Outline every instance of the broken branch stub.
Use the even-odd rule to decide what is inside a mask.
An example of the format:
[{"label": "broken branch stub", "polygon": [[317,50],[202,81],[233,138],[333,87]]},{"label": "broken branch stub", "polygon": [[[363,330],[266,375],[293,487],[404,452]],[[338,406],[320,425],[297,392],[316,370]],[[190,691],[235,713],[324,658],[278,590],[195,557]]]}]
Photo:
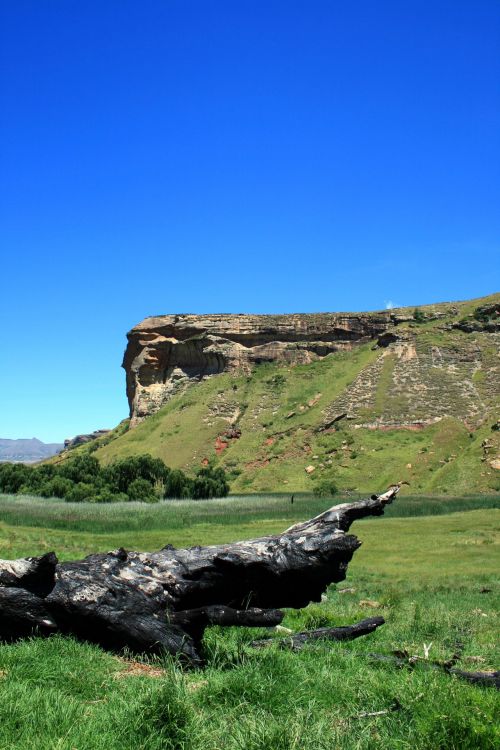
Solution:
[{"label": "broken branch stub", "polygon": [[339,641],[352,640],[368,634],[372,632],[385,623],[384,617],[375,617],[362,620],[352,625],[335,627],[326,627],[313,630],[305,631],[283,638],[268,638],[256,640],[251,643],[252,647],[261,648],[276,644],[281,648],[296,651],[300,650],[305,646],[314,642],[331,641]]},{"label": "broken branch stub", "polygon": [[169,545],[156,552],[116,551],[91,555],[79,561],[59,563],[54,554],[14,561],[0,561],[0,638],[12,639],[36,632],[44,634],[55,632],[69,633],[111,649],[128,648],[138,651],[167,651],[195,663],[200,662],[199,647],[205,629],[209,624],[267,626],[278,624],[284,615],[278,609],[288,607],[300,608],[320,599],[328,584],[344,580],[348,564],[360,543],[355,536],[346,533],[354,520],[371,515],[380,515],[397,494],[399,485],[382,494],[357,502],[338,505],[310,520],[294,525],[281,534],[223,545],[177,549]]}]

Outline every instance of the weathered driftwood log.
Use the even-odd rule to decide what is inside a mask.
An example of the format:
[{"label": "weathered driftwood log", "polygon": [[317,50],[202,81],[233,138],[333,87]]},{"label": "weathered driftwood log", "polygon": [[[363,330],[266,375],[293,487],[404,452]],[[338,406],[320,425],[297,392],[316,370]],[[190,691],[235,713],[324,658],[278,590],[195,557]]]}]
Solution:
[{"label": "weathered driftwood log", "polygon": [[275,607],[303,607],[312,601],[319,601],[326,587],[345,578],[347,566],[360,543],[356,537],[346,533],[353,521],[371,515],[381,515],[400,489],[396,485],[381,495],[357,502],[338,505],[310,520],[293,526],[281,534],[218,546],[176,549],[169,545],[157,552],[136,552],[123,550],[91,555],[80,561],[59,563],[53,553],[37,558],[13,561],[0,561],[0,638],[13,639],[35,632],[46,634],[56,632],[69,633],[111,649],[126,647],[141,651],[167,651],[195,663],[199,661],[199,646],[205,627],[210,624],[268,626],[278,624],[284,615]]},{"label": "weathered driftwood log", "polygon": [[299,651],[305,646],[312,642],[335,640],[336,641],[352,640],[368,634],[372,632],[385,623],[384,617],[373,617],[364,619],[352,625],[335,627],[325,627],[313,630],[300,632],[296,634],[281,638],[268,638],[256,640],[251,643],[252,647],[261,648],[276,644],[281,648],[295,651]]}]

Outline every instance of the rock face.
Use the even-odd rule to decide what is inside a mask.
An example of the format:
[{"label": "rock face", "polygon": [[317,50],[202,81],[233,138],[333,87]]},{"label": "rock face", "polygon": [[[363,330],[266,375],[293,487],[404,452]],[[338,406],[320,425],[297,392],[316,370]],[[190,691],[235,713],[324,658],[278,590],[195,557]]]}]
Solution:
[{"label": "rock face", "polygon": [[76,435],[75,437],[66,439],[64,442],[64,448],[65,450],[73,448],[87,443],[102,437],[110,432],[110,429],[102,429],[92,432],[94,433],[82,434]]},{"label": "rock face", "polygon": [[127,391],[132,427],[156,411],[173,396],[192,382],[226,371],[247,371],[258,363],[279,361],[291,364],[305,364],[340,350],[347,350],[367,341],[375,340],[411,318],[392,310],[375,313],[341,313],[266,315],[225,314],[209,315],[170,315],[147,318],[127,333],[128,343],[123,362],[126,373]]}]

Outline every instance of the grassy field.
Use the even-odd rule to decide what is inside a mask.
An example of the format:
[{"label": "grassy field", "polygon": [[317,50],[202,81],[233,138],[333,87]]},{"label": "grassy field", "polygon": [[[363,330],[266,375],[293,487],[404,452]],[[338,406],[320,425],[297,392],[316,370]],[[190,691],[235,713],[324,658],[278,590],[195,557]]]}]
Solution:
[{"label": "grassy field", "polygon": [[[298,494],[291,505],[291,495],[275,495],[233,496],[229,498],[204,501],[174,500],[152,505],[141,503],[94,504],[86,503],[68,503],[61,499],[45,499],[16,495],[0,495],[0,555],[7,557],[34,555],[54,547],[59,550],[62,559],[121,546],[148,549],[159,548],[169,543],[179,546],[220,543],[277,532],[298,521],[315,516],[335,504],[352,501],[358,496],[339,496],[333,499]],[[500,508],[500,496],[477,495],[469,497],[430,497],[404,496],[386,509],[384,519],[441,515],[453,512]],[[378,523],[378,519],[360,521],[364,524]]]},{"label": "grassy field", "polygon": [[[300,611],[288,610],[283,624],[295,631],[331,624],[346,624],[370,615],[382,614],[387,623],[374,634],[349,644],[315,645],[296,655],[277,649],[254,651],[248,644],[266,630],[209,628],[205,641],[207,668],[183,673],[170,659],[138,660],[129,654],[113,655],[63,637],[0,646],[0,750],[161,750],[220,750],[345,750],[377,749],[454,750],[497,747],[500,737],[495,721],[500,705],[497,692],[475,687],[440,672],[421,668],[399,670],[370,661],[369,652],[389,653],[396,647],[423,656],[425,644],[430,645],[430,659],[448,659],[460,641],[464,647],[459,666],[466,670],[498,668],[498,550],[500,514],[491,497],[433,499],[402,497],[384,518],[359,521],[352,529],[363,542],[350,565],[346,582],[328,590],[326,600]],[[199,543],[217,543],[277,532],[328,507],[331,501],[297,495],[292,506],[289,497],[253,497],[204,502],[175,501],[154,506],[87,506],[0,496],[0,557],[9,558],[55,550],[62,560],[117,547],[156,549],[168,543],[183,546]],[[361,712],[389,709],[396,700],[403,708],[378,717],[359,717]]]}]

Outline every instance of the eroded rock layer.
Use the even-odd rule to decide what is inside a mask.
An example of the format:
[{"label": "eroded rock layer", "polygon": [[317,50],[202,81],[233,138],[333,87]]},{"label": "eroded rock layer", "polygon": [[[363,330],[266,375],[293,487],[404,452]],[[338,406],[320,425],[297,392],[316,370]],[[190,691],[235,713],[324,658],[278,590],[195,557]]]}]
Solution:
[{"label": "eroded rock layer", "polygon": [[349,349],[358,344],[377,338],[408,318],[391,310],[377,313],[343,313],[264,315],[227,314],[207,315],[170,315],[147,318],[127,333],[128,343],[123,362],[127,380],[127,391],[132,426],[152,414],[190,382],[226,371],[244,371],[259,363],[278,361],[294,364],[304,364],[337,351]]}]

